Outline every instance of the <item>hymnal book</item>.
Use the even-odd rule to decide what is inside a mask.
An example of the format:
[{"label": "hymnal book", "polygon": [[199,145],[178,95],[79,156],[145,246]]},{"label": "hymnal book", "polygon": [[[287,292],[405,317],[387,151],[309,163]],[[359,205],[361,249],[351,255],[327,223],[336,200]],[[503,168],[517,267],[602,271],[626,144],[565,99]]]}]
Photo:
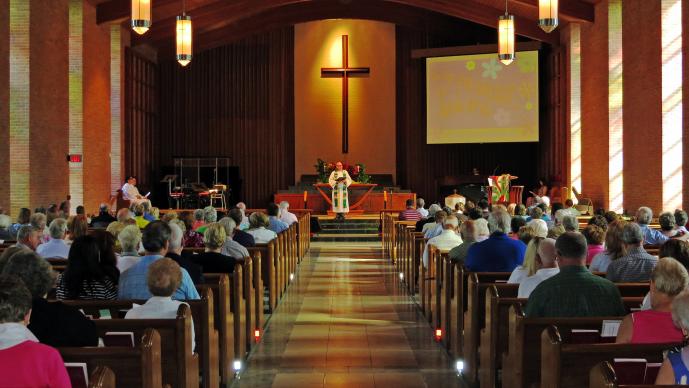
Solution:
[{"label": "hymnal book", "polygon": [[602,325],[601,333],[601,337],[611,337],[616,338],[622,320],[603,320]]},{"label": "hymnal book", "polygon": [[134,347],[134,332],[106,332],[103,341],[104,345],[108,347]]},{"label": "hymnal book", "polygon": [[72,386],[74,388],[88,388],[88,382],[87,363],[64,363]]},{"label": "hymnal book", "polygon": [[646,372],[647,360],[639,358],[615,358],[613,362],[614,371],[617,378],[617,383],[621,385],[633,385],[644,384]]},{"label": "hymnal book", "polygon": [[574,344],[583,344],[598,343],[600,339],[600,334],[598,330],[584,329],[572,329],[569,343],[570,342]]}]

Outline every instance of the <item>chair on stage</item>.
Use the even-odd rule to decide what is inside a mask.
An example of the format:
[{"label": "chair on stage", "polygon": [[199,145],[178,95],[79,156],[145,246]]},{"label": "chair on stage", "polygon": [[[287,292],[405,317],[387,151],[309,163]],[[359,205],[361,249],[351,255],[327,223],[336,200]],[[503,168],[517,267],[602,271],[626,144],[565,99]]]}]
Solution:
[{"label": "chair on stage", "polygon": [[118,191],[117,189],[116,206],[116,211],[122,208],[129,208],[131,205],[131,201],[126,199],[124,199],[123,194],[121,189],[119,189]]},{"label": "chair on stage", "polygon": [[217,200],[220,200],[221,208],[223,209],[227,209],[226,202],[225,193],[227,186],[223,184],[215,184],[212,190],[210,190],[210,206],[214,206],[214,202]]}]

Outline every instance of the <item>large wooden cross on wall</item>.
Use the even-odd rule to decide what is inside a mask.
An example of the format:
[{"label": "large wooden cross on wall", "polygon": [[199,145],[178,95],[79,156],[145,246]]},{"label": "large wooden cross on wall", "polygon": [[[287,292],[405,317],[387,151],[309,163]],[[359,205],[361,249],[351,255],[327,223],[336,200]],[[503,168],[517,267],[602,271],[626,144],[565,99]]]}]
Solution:
[{"label": "large wooden cross on wall", "polygon": [[342,78],[342,152],[346,154],[349,148],[348,123],[348,81],[350,76],[365,75],[370,73],[370,68],[366,67],[349,67],[348,60],[348,35],[342,35],[342,67],[338,68],[321,68],[321,77],[326,78]]}]

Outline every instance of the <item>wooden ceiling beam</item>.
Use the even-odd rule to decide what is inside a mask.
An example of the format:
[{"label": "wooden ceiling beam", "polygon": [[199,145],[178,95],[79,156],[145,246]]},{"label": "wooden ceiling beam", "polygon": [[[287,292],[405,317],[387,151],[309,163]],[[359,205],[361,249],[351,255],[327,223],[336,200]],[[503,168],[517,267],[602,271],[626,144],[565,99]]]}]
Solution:
[{"label": "wooden ceiling beam", "polygon": [[[97,15],[96,20],[98,24],[106,23],[121,22],[131,17],[131,0],[110,0],[98,4],[96,9]],[[182,12],[182,0],[153,0],[152,21],[152,25],[171,18],[173,19]],[[229,2],[226,0],[186,0],[186,11],[189,13],[206,6],[216,6]]]},{"label": "wooden ceiling beam", "polygon": [[[583,23],[581,22],[592,23],[595,21],[595,6],[590,3],[583,2],[579,0],[559,1],[559,12],[560,18],[568,22],[572,22]],[[538,0],[508,0],[512,3],[524,5],[534,9],[538,11]]]}]

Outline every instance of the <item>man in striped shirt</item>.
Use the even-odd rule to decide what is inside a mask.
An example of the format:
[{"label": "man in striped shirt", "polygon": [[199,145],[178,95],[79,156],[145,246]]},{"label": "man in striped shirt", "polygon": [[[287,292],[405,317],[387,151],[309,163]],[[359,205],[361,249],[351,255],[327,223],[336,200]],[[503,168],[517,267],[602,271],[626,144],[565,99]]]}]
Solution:
[{"label": "man in striped shirt", "polygon": [[422,219],[421,215],[415,208],[415,204],[413,199],[407,199],[406,202],[406,210],[402,211],[399,216],[399,219],[405,221],[412,221],[416,222]]}]

